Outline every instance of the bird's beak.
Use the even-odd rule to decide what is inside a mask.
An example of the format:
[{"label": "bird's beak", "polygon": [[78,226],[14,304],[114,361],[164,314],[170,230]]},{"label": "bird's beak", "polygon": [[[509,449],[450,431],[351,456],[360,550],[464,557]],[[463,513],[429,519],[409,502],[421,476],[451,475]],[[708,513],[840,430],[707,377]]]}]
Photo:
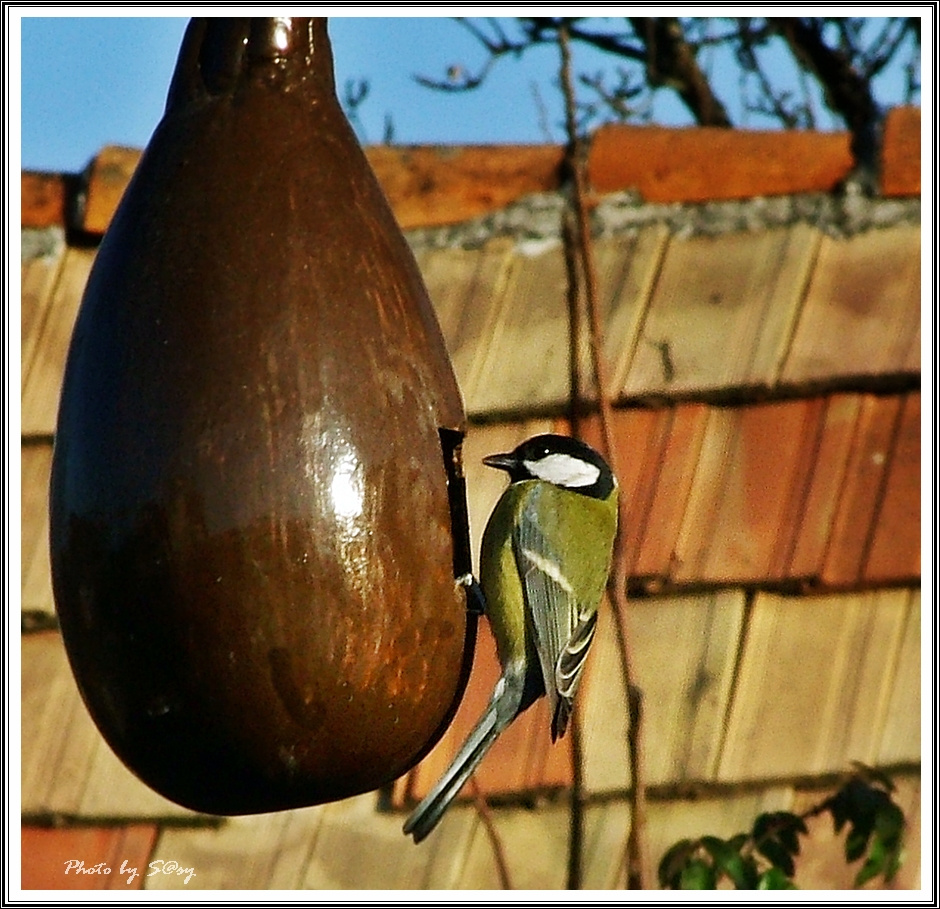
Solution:
[{"label": "bird's beak", "polygon": [[504,453],[487,456],[483,458],[483,463],[488,466],[503,470],[509,471],[517,466],[517,462],[515,458],[512,454]]}]

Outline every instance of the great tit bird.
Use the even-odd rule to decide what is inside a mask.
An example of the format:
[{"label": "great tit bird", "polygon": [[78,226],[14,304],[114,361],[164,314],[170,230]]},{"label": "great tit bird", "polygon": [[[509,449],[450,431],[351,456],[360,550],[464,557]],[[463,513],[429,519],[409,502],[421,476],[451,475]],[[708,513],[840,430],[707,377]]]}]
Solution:
[{"label": "great tit bird", "polygon": [[483,463],[507,472],[511,483],[500,498],[485,528],[481,545],[480,576],[486,614],[492,628],[502,672],[486,709],[441,779],[407,819],[403,830],[419,843],[433,828],[503,730],[524,710],[546,693],[550,699],[552,741],[565,733],[585,659],[596,629],[597,611],[608,577],[617,522],[617,482],[605,460],[588,445],[567,436],[544,434],[525,441],[510,453],[487,456]]}]

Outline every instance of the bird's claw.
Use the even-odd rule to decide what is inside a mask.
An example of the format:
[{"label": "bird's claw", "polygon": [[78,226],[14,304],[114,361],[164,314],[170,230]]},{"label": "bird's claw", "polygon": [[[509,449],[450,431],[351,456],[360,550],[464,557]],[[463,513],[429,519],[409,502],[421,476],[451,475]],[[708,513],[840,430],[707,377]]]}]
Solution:
[{"label": "bird's claw", "polygon": [[477,615],[483,615],[485,612],[485,598],[481,587],[478,581],[474,578],[472,574],[468,573],[456,579],[458,585],[463,586],[466,590],[468,611]]}]

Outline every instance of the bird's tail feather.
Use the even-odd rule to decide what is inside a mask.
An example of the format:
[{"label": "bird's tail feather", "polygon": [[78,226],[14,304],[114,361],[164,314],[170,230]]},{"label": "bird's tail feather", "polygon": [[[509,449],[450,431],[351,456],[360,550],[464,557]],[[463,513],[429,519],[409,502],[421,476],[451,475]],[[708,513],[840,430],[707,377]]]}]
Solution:
[{"label": "bird's tail feather", "polygon": [[493,701],[470,733],[453,761],[432,790],[419,804],[406,821],[403,829],[405,834],[412,834],[416,843],[424,839],[435,827],[453,799],[478,766],[507,723],[500,718],[499,704]]}]

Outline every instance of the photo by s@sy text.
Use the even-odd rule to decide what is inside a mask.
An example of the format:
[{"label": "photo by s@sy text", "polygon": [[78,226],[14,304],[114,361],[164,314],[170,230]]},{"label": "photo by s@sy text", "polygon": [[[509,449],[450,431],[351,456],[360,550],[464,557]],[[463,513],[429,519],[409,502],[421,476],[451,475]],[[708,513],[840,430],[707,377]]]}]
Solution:
[{"label": "photo by s@sy text", "polygon": [[[145,877],[152,877],[156,875],[167,875],[182,876],[184,885],[197,875],[193,867],[184,867],[175,861],[166,861],[158,859],[150,862],[143,873]],[[73,873],[77,874],[108,875],[112,874],[112,868],[105,862],[86,865],[84,861],[72,859],[65,862],[65,874]],[[131,886],[140,875],[138,868],[124,860],[116,873],[125,879],[127,885]]]}]

